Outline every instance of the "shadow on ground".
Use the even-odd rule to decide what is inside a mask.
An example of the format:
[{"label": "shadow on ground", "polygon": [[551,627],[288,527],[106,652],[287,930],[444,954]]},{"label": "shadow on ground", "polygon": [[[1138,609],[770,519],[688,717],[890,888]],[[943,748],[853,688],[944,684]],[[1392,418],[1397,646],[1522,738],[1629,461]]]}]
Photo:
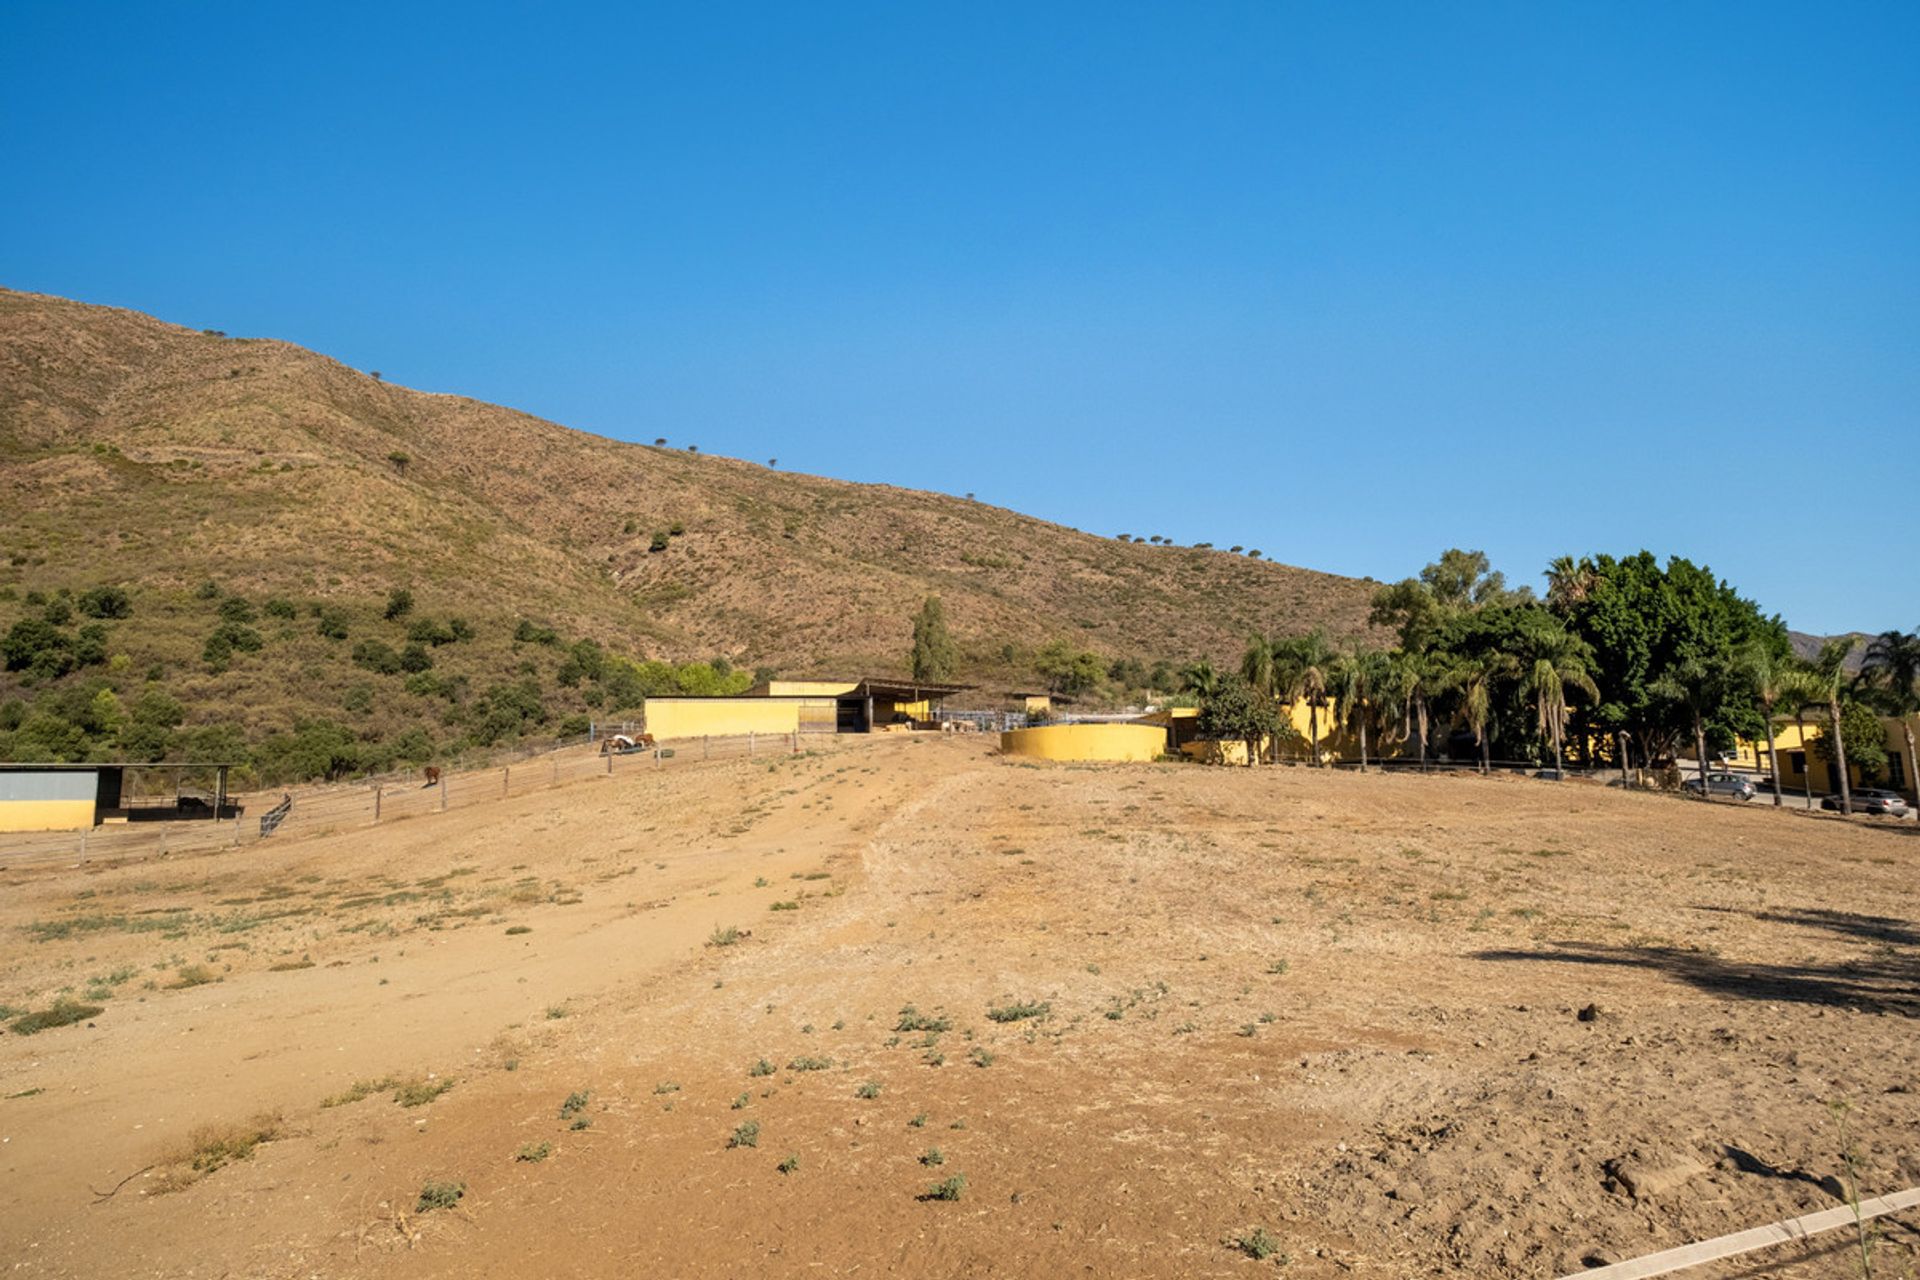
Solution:
[{"label": "shadow on ground", "polygon": [[1744,962],[1686,947],[1617,945],[1583,941],[1552,942],[1533,949],[1507,949],[1480,951],[1473,958],[1493,962],[1535,962],[1649,969],[1713,994],[1730,998],[1846,1007],[1917,1017],[1920,1013],[1920,927],[1898,918],[1813,909],[1736,912],[1729,908],[1699,907],[1703,911],[1743,914],[1763,923],[1819,931],[1865,944],[1866,952],[1831,962],[1789,964]]}]

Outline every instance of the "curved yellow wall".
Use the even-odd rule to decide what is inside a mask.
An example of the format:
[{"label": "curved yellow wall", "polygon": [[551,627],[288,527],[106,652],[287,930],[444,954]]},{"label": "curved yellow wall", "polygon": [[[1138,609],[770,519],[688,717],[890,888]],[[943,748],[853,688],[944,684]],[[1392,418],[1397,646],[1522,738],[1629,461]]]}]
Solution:
[{"label": "curved yellow wall", "polygon": [[1061,761],[1153,761],[1166,751],[1166,730],[1160,726],[1126,723],[1087,723],[1081,724],[1047,725],[1006,731],[1001,734],[1001,750],[1005,755]]}]

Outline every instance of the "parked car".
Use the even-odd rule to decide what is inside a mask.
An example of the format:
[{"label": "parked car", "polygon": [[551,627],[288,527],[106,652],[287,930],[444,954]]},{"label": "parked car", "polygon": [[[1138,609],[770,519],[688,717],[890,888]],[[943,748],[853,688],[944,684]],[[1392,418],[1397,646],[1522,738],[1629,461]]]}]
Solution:
[{"label": "parked car", "polygon": [[[1855,789],[1851,793],[1853,811],[1857,813],[1904,817],[1911,811],[1903,797],[1897,792],[1878,789]],[[1841,798],[1836,794],[1824,797],[1821,802],[1822,809],[1838,811],[1841,807]]]},{"label": "parked car", "polygon": [[[1705,791],[1712,796],[1728,796],[1744,801],[1752,801],[1757,791],[1749,779],[1728,773],[1712,773],[1707,775]],[[1683,782],[1683,790],[1696,795],[1704,793],[1701,780],[1697,776]]]}]

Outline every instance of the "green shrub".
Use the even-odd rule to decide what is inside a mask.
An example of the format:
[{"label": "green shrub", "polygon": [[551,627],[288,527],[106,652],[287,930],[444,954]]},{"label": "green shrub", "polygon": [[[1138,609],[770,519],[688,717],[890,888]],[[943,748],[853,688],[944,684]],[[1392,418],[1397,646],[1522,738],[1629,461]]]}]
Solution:
[{"label": "green shrub", "polygon": [[456,1181],[428,1181],[421,1189],[414,1212],[423,1214],[431,1211],[451,1208],[457,1205],[465,1191],[465,1183]]},{"label": "green shrub", "polygon": [[757,1147],[760,1127],[757,1121],[748,1120],[736,1127],[726,1144],[729,1149]]},{"label": "green shrub", "polygon": [[122,619],[132,616],[132,599],[125,589],[117,586],[101,585],[90,589],[79,597],[78,603],[81,612],[94,619]]},{"label": "green shrub", "polygon": [[40,1031],[85,1021],[103,1013],[103,1006],[83,1004],[61,996],[47,1009],[36,1012],[29,1012],[15,1018],[9,1026],[15,1035],[32,1035]]},{"label": "green shrub", "polygon": [[1022,1001],[999,1007],[989,1007],[986,1016],[992,1021],[998,1023],[1009,1023],[1026,1019],[1046,1017],[1050,1010],[1050,1004],[1043,1002],[1036,1003]]},{"label": "green shrub", "polygon": [[414,598],[410,590],[403,588],[396,588],[390,592],[382,616],[389,621],[396,621],[410,613],[414,606]]},{"label": "green shrub", "polygon": [[921,1015],[913,1004],[908,1004],[901,1009],[895,1030],[902,1033],[917,1032],[941,1033],[951,1029],[951,1020],[943,1016]]},{"label": "green shrub", "polygon": [[930,1185],[921,1198],[928,1201],[959,1201],[967,1184],[966,1175],[957,1173],[941,1181]]}]

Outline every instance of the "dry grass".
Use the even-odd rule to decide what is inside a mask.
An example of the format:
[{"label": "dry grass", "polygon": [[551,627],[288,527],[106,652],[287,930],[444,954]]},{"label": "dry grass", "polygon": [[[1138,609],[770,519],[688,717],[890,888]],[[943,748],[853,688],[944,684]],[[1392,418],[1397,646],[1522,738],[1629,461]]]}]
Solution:
[{"label": "dry grass", "polygon": [[235,1162],[250,1159],[261,1144],[275,1140],[284,1134],[283,1118],[279,1113],[260,1113],[246,1121],[200,1126],[191,1132],[184,1146],[173,1152],[160,1169],[157,1187],[160,1191],[177,1191]]}]

